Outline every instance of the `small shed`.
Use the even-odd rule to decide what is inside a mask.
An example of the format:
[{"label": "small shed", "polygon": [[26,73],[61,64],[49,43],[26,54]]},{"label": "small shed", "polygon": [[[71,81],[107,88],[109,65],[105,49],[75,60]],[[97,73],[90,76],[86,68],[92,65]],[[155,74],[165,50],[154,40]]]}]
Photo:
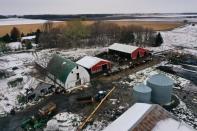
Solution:
[{"label": "small shed", "polygon": [[116,43],[112,44],[112,45],[108,47],[109,51],[109,53],[114,53],[119,55],[125,57],[133,59],[133,60],[138,58],[139,57],[143,57],[147,55],[148,54],[148,50],[140,47],[134,46],[123,44],[117,43]]},{"label": "small shed", "polygon": [[79,65],[78,65],[70,60],[57,55],[54,55],[50,61],[49,62],[47,66],[48,76],[50,78],[63,87],[65,87],[65,89],[69,89],[77,86],[82,85],[89,82],[90,81],[90,77],[89,74],[86,69]]},{"label": "small shed", "polygon": [[27,41],[34,42],[36,37],[35,35],[31,35],[33,36],[29,36],[21,37],[21,42],[23,43],[24,41],[24,44],[26,40]]},{"label": "small shed", "polygon": [[92,74],[100,72],[108,72],[111,68],[111,62],[107,60],[102,59],[97,57],[87,56],[84,57],[76,62],[77,64],[85,68]]}]

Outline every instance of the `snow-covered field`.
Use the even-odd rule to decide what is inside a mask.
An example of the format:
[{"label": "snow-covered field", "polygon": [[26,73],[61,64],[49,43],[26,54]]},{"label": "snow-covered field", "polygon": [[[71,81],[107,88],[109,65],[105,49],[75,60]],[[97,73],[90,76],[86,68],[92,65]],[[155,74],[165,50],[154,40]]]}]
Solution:
[{"label": "snow-covered field", "polygon": [[[20,106],[17,100],[17,96],[19,95],[20,91],[22,91],[24,87],[23,86],[31,79],[30,72],[32,72],[33,67],[31,65],[32,61],[33,63],[34,57],[29,53],[21,53],[19,54],[13,54],[7,55],[0,57],[0,70],[2,70],[6,71],[7,74],[10,74],[7,77],[0,79],[0,113],[2,114],[6,112],[11,112],[9,111],[13,108],[19,107]],[[22,82],[18,82],[17,85],[13,86],[12,86],[7,83],[14,81],[18,79],[22,79]],[[13,70],[13,67],[17,67],[18,69]]]},{"label": "snow-covered field", "polygon": [[[9,18],[7,19],[0,19],[0,26],[9,25],[14,25],[29,24],[40,24],[45,23],[48,21],[46,20],[35,19],[37,20],[33,19],[29,19],[19,18]],[[53,22],[57,22],[59,21],[55,21]]]},{"label": "snow-covered field", "polygon": [[[161,22],[165,21],[170,22],[184,22],[182,21],[187,20],[189,22],[197,22],[196,14],[140,14],[142,15],[136,14],[138,15],[133,15],[131,16],[136,18],[127,19],[113,20],[107,20],[110,21],[154,21],[154,22],[156,21]],[[120,17],[127,16],[128,18],[128,15],[119,15]],[[115,18],[117,16],[116,14]],[[111,16],[112,18],[114,17],[112,16]]]},{"label": "snow-covered field", "polygon": [[164,42],[160,47],[156,47],[148,48],[154,51],[161,51],[171,49],[180,49],[180,47],[183,47],[185,49],[181,49],[182,52],[192,54],[197,56],[197,25],[194,26],[190,25],[186,25],[186,26],[174,29],[175,30],[169,31],[165,31],[161,32],[162,37],[163,37]]}]

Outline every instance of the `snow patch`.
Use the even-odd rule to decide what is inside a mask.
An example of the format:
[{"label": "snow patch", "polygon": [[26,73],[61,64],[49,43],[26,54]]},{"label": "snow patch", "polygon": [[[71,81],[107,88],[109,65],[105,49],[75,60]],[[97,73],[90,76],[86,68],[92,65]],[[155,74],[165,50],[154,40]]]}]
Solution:
[{"label": "snow patch", "polygon": [[10,42],[12,43],[8,43],[7,46],[9,49],[13,50],[17,50],[22,48],[22,46],[21,42]]},{"label": "snow patch", "polygon": [[181,122],[179,122],[171,118],[169,118],[158,122],[154,128],[153,127],[153,131],[166,131],[166,127],[169,131],[194,131],[192,128]]},{"label": "snow patch", "polygon": [[197,26],[187,25],[186,26],[174,29],[175,30],[169,31],[165,31],[161,32],[162,38],[163,36],[164,43],[159,47],[149,47],[149,49],[154,51],[157,52],[172,49],[177,49],[182,52],[185,53],[192,54],[197,56]]},{"label": "snow patch", "polygon": [[[64,113],[60,113],[55,116],[49,121],[48,122],[46,128],[45,127],[44,131],[52,131],[56,130],[61,131],[76,131],[80,124],[81,124],[82,118],[82,117],[77,114],[75,114],[67,112],[62,112]],[[98,121],[94,121],[92,125],[88,125],[84,130],[85,131],[90,131],[95,130],[93,131],[98,131],[102,130],[106,126],[105,122],[101,121],[100,122]]]}]

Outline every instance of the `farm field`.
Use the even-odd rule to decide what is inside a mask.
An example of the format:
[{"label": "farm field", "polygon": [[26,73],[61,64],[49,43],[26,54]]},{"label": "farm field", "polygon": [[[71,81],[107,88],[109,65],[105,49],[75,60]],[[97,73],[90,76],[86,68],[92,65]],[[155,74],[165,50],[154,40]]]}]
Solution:
[{"label": "farm field", "polygon": [[[184,24],[181,22],[165,22],[147,21],[103,21],[109,23],[114,23],[120,26],[124,26],[133,25],[141,26],[145,28],[151,28],[156,31],[162,31],[171,30],[178,27],[182,26]],[[19,30],[25,34],[29,33],[30,32],[36,31],[38,29],[42,29],[42,27],[43,23],[37,23],[35,24],[25,24],[7,25],[1,25],[0,23],[0,36],[2,36],[8,33],[10,33],[10,31],[13,27],[17,27]],[[55,21],[54,26],[57,26],[66,25],[66,22],[56,22]],[[96,21],[83,21],[83,23],[87,25],[92,24]]]},{"label": "farm field", "polygon": [[156,31],[162,31],[171,30],[175,28],[179,27],[183,25],[183,23],[179,22],[171,22],[165,21],[167,22],[161,21],[108,21],[106,22],[110,22],[118,24],[120,26],[125,26],[132,25],[141,26],[145,28],[151,28]]},{"label": "farm field", "polygon": [[[8,35],[13,27],[17,27],[19,30],[25,34],[32,32],[34,32],[38,29],[42,29],[43,24],[42,23],[38,23],[36,24],[21,24],[17,25],[19,24],[15,25],[0,25],[0,36],[2,36],[8,33]],[[57,22],[52,25],[56,26],[60,26],[65,23],[63,22]]]}]

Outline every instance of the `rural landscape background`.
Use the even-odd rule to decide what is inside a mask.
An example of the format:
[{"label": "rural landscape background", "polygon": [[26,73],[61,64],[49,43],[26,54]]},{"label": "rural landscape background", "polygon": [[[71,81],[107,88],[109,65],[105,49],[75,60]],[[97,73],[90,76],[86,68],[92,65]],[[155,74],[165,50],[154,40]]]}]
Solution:
[{"label": "rural landscape background", "polygon": [[[56,130],[65,131],[74,131],[78,130],[91,131],[95,131],[108,130],[113,128],[122,130],[126,127],[145,130],[162,131],[167,129],[170,131],[190,131],[197,130],[197,12],[197,0],[168,0],[164,1],[160,0],[141,0],[135,1],[125,0],[124,2],[120,0],[88,0],[84,1],[76,0],[59,0],[55,1],[51,0],[35,1],[18,0],[14,1],[10,0],[2,0],[0,15],[0,130],[5,131],[35,131],[39,130],[50,131]],[[160,74],[164,80],[157,80],[159,97],[155,97],[158,101],[152,99],[154,88],[150,87],[152,91],[151,98],[145,97],[147,91],[144,86],[149,88],[148,83],[151,78]],[[159,100],[167,100],[166,96],[171,100],[165,103],[160,103]],[[140,85],[144,85],[142,90],[136,90]],[[124,113],[131,113],[131,118],[128,118]],[[173,83],[166,86],[169,82],[165,80],[168,79]],[[134,94],[138,91],[143,94]],[[141,100],[147,98],[147,102]],[[147,106],[152,107],[147,110]],[[118,120],[122,121],[117,124]],[[163,86],[166,88],[159,88]]]}]

